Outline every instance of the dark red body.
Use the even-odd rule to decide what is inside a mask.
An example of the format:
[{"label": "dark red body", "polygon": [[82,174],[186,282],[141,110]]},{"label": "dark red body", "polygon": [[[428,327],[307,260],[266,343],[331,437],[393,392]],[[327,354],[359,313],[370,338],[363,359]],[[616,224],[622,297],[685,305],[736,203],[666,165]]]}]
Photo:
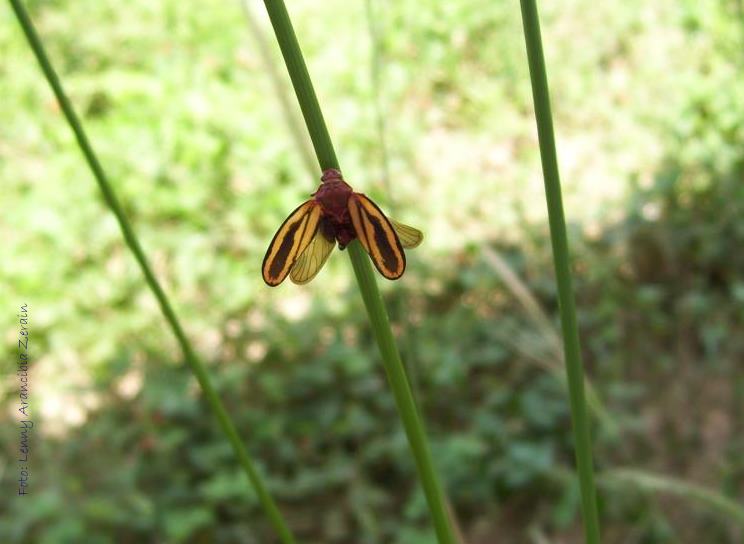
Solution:
[{"label": "dark red body", "polygon": [[343,250],[356,236],[350,217],[348,209],[348,200],[354,190],[343,180],[341,172],[335,169],[325,169],[321,178],[322,183],[313,195],[315,200],[320,204],[323,213],[320,223],[321,232],[329,241],[336,240],[339,245],[339,249]]}]

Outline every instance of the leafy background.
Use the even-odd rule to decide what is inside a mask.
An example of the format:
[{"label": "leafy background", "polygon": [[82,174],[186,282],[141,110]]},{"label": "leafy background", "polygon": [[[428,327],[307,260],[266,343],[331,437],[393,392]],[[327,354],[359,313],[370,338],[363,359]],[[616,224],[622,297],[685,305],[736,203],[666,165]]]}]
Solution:
[{"label": "leafy background", "polygon": [[[290,133],[247,17],[238,2],[107,2],[59,0],[27,3],[60,74],[164,284],[292,528],[304,543],[434,543],[424,500],[346,256],[338,252],[310,286],[267,289],[258,268],[267,243],[286,213],[315,189],[318,173],[310,174]],[[542,18],[571,241],[583,348],[591,386],[604,537],[606,543],[737,542],[744,538],[742,518],[720,506],[720,500],[744,501],[744,183],[744,11],[739,0],[600,3],[572,0],[543,4]],[[348,180],[398,218],[426,231],[426,244],[409,254],[409,270],[400,282],[383,285],[400,345],[433,442],[434,455],[465,542],[578,542],[581,538],[578,489],[573,479],[570,422],[556,335],[557,306],[519,8],[516,4],[469,0],[441,3],[296,0],[289,7]],[[0,31],[0,121],[2,360],[0,539],[4,542],[273,542],[274,535],[208,410],[102,200],[8,7],[3,4]],[[30,496],[17,498],[16,306],[30,304],[34,427]],[[660,485],[653,477],[667,477],[711,491],[701,498],[696,488]],[[250,2],[250,12],[270,38],[261,3]],[[381,145],[376,104],[380,104],[387,146]],[[269,40],[272,62],[281,62],[273,41]]]}]

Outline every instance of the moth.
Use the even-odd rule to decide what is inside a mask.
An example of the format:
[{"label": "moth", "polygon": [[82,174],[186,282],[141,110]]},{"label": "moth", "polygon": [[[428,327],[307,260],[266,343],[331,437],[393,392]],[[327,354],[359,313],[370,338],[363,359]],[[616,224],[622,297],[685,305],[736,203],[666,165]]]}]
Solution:
[{"label": "moth", "polygon": [[316,276],[337,243],[341,251],[357,238],[371,258],[376,268],[385,278],[393,280],[401,277],[405,271],[406,263],[404,248],[414,248],[422,242],[423,235],[419,230],[388,218],[371,199],[360,193],[355,192],[344,180],[340,171],[336,169],[325,169],[322,174],[320,186],[310,199],[296,208],[282,224],[270,243],[262,264],[262,277],[269,286],[278,286],[288,275],[295,284],[305,284]]}]

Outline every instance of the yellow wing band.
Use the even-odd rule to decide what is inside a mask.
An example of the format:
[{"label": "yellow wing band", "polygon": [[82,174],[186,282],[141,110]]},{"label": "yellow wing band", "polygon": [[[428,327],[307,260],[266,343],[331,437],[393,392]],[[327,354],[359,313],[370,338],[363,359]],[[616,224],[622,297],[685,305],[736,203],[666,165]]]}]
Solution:
[{"label": "yellow wing band", "polygon": [[423,233],[417,229],[399,222],[391,218],[390,221],[397,234],[403,248],[410,249],[417,247],[423,241]]},{"label": "yellow wing band", "polygon": [[295,209],[279,228],[269,246],[262,265],[262,275],[265,282],[270,286],[277,286],[284,280],[299,257],[312,241],[317,231],[322,212],[319,204],[313,200],[309,200]]},{"label": "yellow wing band", "polygon": [[380,273],[388,279],[399,279],[405,271],[406,263],[403,247],[392,224],[380,209],[369,199],[364,194],[354,193],[349,198],[348,207],[352,223],[358,238]]},{"label": "yellow wing band", "polygon": [[291,269],[290,276],[291,281],[296,284],[303,284],[307,283],[314,278],[323,266],[335,246],[335,241],[329,241],[323,234],[319,228],[312,241],[302,253],[295,264]]}]

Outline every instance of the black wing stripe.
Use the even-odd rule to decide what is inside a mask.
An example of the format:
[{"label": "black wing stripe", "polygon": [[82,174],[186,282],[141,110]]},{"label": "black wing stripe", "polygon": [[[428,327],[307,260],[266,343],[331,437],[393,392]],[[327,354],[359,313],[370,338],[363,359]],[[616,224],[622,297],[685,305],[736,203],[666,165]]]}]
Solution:
[{"label": "black wing stripe", "polygon": [[372,227],[375,245],[380,254],[385,269],[395,271],[400,267],[400,261],[399,256],[403,253],[394,251],[394,241],[390,241],[390,231],[393,229],[386,229],[383,225],[379,217],[371,216],[364,208],[362,212],[366,220]]}]

